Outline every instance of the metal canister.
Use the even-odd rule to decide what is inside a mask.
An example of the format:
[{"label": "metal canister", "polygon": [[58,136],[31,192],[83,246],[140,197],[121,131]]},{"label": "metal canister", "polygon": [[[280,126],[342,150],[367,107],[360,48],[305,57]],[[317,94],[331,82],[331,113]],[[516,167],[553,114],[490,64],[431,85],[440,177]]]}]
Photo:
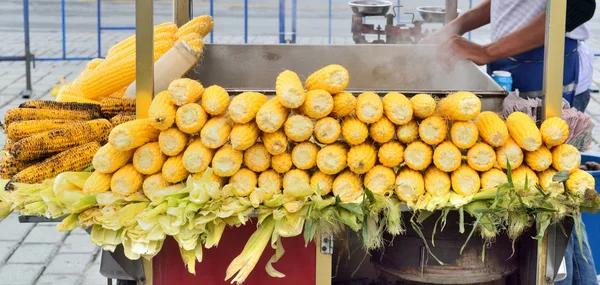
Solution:
[{"label": "metal canister", "polygon": [[512,86],[513,82],[512,77],[510,72],[506,71],[497,70],[492,73],[492,78],[503,88],[508,92],[512,92]]}]

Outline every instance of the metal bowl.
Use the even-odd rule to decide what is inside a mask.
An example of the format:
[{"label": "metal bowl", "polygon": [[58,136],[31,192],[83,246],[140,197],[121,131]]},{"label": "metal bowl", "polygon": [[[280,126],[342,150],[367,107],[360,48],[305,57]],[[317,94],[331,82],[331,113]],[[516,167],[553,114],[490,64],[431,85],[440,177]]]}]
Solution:
[{"label": "metal bowl", "polygon": [[[438,23],[443,23],[445,20],[445,7],[441,6],[420,6],[422,7],[417,7],[417,11],[418,11],[425,22]],[[458,14],[462,13],[461,9],[456,9]]]},{"label": "metal bowl", "polygon": [[354,14],[358,14],[368,16],[385,15],[389,10],[393,4],[391,1],[379,0],[353,0],[348,3],[351,7],[354,13]]}]

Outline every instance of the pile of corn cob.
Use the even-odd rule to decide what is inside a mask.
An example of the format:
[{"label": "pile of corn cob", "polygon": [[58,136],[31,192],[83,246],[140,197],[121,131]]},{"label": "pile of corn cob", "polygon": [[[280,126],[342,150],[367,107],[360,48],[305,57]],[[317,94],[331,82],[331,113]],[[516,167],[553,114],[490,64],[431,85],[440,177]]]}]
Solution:
[{"label": "pile of corn cob", "polygon": [[101,145],[106,142],[109,133],[113,126],[135,119],[135,100],[127,99],[105,98],[99,104],[68,102],[61,102],[34,100],[23,103],[18,108],[10,109],[5,116],[4,129],[7,137],[4,148],[7,154],[3,156],[0,165],[0,173],[3,179],[10,179],[14,182],[25,183],[37,183],[66,171],[82,170],[90,166],[92,158]]},{"label": "pile of corn cob", "polygon": [[[105,58],[98,58],[90,61],[80,75],[72,82],[62,85],[58,85],[51,91],[57,101],[66,102],[97,103],[100,99],[109,97],[116,98],[124,98],[126,89],[135,79],[136,37],[133,35],[110,48]],[[154,62],[158,59],[175,45],[181,42],[186,42],[196,53],[198,57],[202,54],[204,45],[202,40],[212,29],[214,24],[211,16],[198,16],[179,28],[171,21],[154,26]]]}]

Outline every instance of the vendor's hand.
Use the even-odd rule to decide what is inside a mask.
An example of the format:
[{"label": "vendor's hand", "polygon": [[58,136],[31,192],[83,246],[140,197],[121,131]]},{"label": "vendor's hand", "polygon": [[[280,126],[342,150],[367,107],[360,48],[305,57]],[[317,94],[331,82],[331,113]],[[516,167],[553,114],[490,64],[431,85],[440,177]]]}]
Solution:
[{"label": "vendor's hand", "polygon": [[451,31],[447,30],[443,28],[436,31],[419,41],[419,44],[439,44],[445,41],[452,36],[457,34]]},{"label": "vendor's hand", "polygon": [[466,59],[472,61],[478,65],[484,65],[491,62],[491,58],[488,53],[486,47],[474,43],[458,35],[454,35],[438,46],[436,57],[437,61],[442,65],[442,67],[448,71],[452,70],[454,66],[458,61]]}]

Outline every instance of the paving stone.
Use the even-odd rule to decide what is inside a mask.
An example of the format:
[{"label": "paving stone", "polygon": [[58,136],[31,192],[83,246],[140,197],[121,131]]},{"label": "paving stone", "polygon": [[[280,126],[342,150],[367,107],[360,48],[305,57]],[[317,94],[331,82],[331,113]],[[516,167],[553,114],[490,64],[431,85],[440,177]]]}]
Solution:
[{"label": "paving stone", "polygon": [[[18,219],[18,215],[13,214],[8,217],[4,220],[0,222],[0,241],[5,240],[20,241],[27,236],[30,231],[34,226],[34,224],[28,223],[19,223]],[[4,116],[4,114],[1,115]]]},{"label": "paving stone", "polygon": [[0,241],[0,264],[1,264],[5,263],[7,259],[11,256],[19,244],[19,242],[17,241]]},{"label": "paving stone", "polygon": [[59,253],[94,253],[99,251],[99,247],[91,242],[89,235],[69,235],[62,244],[60,248]]},{"label": "paving stone", "polygon": [[31,230],[31,232],[27,236],[24,241],[24,243],[58,243],[62,241],[67,234],[66,232],[62,232],[58,231],[55,227],[45,226],[37,226]]},{"label": "paving stone", "polygon": [[90,254],[57,254],[50,262],[45,271],[45,273],[58,274],[80,274],[85,271],[88,264],[91,261],[92,257]]},{"label": "paving stone", "polygon": [[46,264],[56,250],[56,245],[52,244],[22,244],[16,249],[10,258],[7,263],[31,263]]},{"label": "paving stone", "polygon": [[8,264],[3,266],[0,270],[0,285],[32,285],[36,280],[42,271],[44,266],[40,264]]},{"label": "paving stone", "polygon": [[80,277],[76,275],[63,275],[47,274],[43,274],[38,280],[35,284],[38,285],[58,285],[56,284],[65,285],[76,285],[79,283]]}]

